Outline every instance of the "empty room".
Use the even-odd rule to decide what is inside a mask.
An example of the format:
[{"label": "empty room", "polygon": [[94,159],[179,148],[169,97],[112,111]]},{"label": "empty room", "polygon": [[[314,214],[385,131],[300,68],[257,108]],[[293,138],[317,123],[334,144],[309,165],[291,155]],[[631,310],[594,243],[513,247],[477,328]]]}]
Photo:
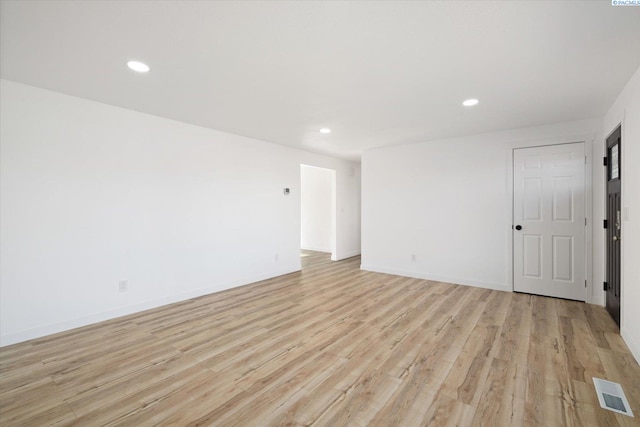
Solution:
[{"label": "empty room", "polygon": [[640,426],[640,1],[636,0],[568,1],[382,1],[0,0],[0,426],[307,426]]}]

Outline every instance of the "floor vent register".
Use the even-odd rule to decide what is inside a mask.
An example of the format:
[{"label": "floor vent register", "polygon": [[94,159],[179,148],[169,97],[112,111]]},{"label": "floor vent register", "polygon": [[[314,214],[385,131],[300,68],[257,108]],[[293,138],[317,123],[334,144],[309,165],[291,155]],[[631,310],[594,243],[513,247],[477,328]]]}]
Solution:
[{"label": "floor vent register", "polygon": [[628,401],[620,384],[597,378],[593,378],[594,383],[600,406],[605,409],[629,416],[634,417],[630,407]]}]

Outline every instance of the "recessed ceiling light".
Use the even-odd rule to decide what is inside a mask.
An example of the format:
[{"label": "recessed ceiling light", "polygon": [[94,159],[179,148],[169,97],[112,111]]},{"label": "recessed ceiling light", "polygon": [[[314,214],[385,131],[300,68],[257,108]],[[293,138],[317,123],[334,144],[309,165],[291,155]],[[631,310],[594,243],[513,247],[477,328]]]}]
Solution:
[{"label": "recessed ceiling light", "polygon": [[141,62],[135,61],[129,61],[127,64],[128,67],[133,70],[137,72],[144,73],[148,72],[151,68],[149,66]]},{"label": "recessed ceiling light", "polygon": [[463,105],[466,106],[473,106],[478,104],[479,103],[478,99],[468,99],[464,101],[463,100]]},{"label": "recessed ceiling light", "polygon": [[331,131],[329,128],[322,128],[321,130],[320,128],[320,133],[324,134],[328,134],[332,132]]}]

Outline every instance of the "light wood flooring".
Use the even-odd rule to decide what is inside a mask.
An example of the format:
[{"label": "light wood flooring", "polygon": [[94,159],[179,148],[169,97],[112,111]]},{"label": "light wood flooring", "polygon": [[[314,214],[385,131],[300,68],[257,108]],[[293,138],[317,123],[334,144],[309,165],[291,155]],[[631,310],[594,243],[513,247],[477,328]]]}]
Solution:
[{"label": "light wood flooring", "polygon": [[[306,253],[303,271],[0,349],[0,426],[76,425],[85,426],[209,425],[242,426],[292,425],[461,426],[620,426],[640,425],[640,368],[618,334],[618,329],[602,307],[530,295],[515,294],[360,271],[358,257],[332,263],[325,254]],[[594,390],[592,376],[622,383],[636,419],[600,409]]]}]

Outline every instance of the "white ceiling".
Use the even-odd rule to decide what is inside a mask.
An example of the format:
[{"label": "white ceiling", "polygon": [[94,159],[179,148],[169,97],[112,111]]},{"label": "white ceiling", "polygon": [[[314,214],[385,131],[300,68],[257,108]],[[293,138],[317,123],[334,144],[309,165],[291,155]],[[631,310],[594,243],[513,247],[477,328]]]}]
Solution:
[{"label": "white ceiling", "polygon": [[[610,1],[496,2],[291,2],[126,1],[1,1],[1,74],[3,78],[214,129],[357,160],[362,151],[374,147],[602,116],[640,64],[640,7],[613,7]],[[140,76],[124,66],[132,58],[149,64],[152,72]],[[481,99],[478,107],[463,108],[462,100],[472,97]],[[324,126],[332,129],[331,135],[322,135],[317,131]]]}]

